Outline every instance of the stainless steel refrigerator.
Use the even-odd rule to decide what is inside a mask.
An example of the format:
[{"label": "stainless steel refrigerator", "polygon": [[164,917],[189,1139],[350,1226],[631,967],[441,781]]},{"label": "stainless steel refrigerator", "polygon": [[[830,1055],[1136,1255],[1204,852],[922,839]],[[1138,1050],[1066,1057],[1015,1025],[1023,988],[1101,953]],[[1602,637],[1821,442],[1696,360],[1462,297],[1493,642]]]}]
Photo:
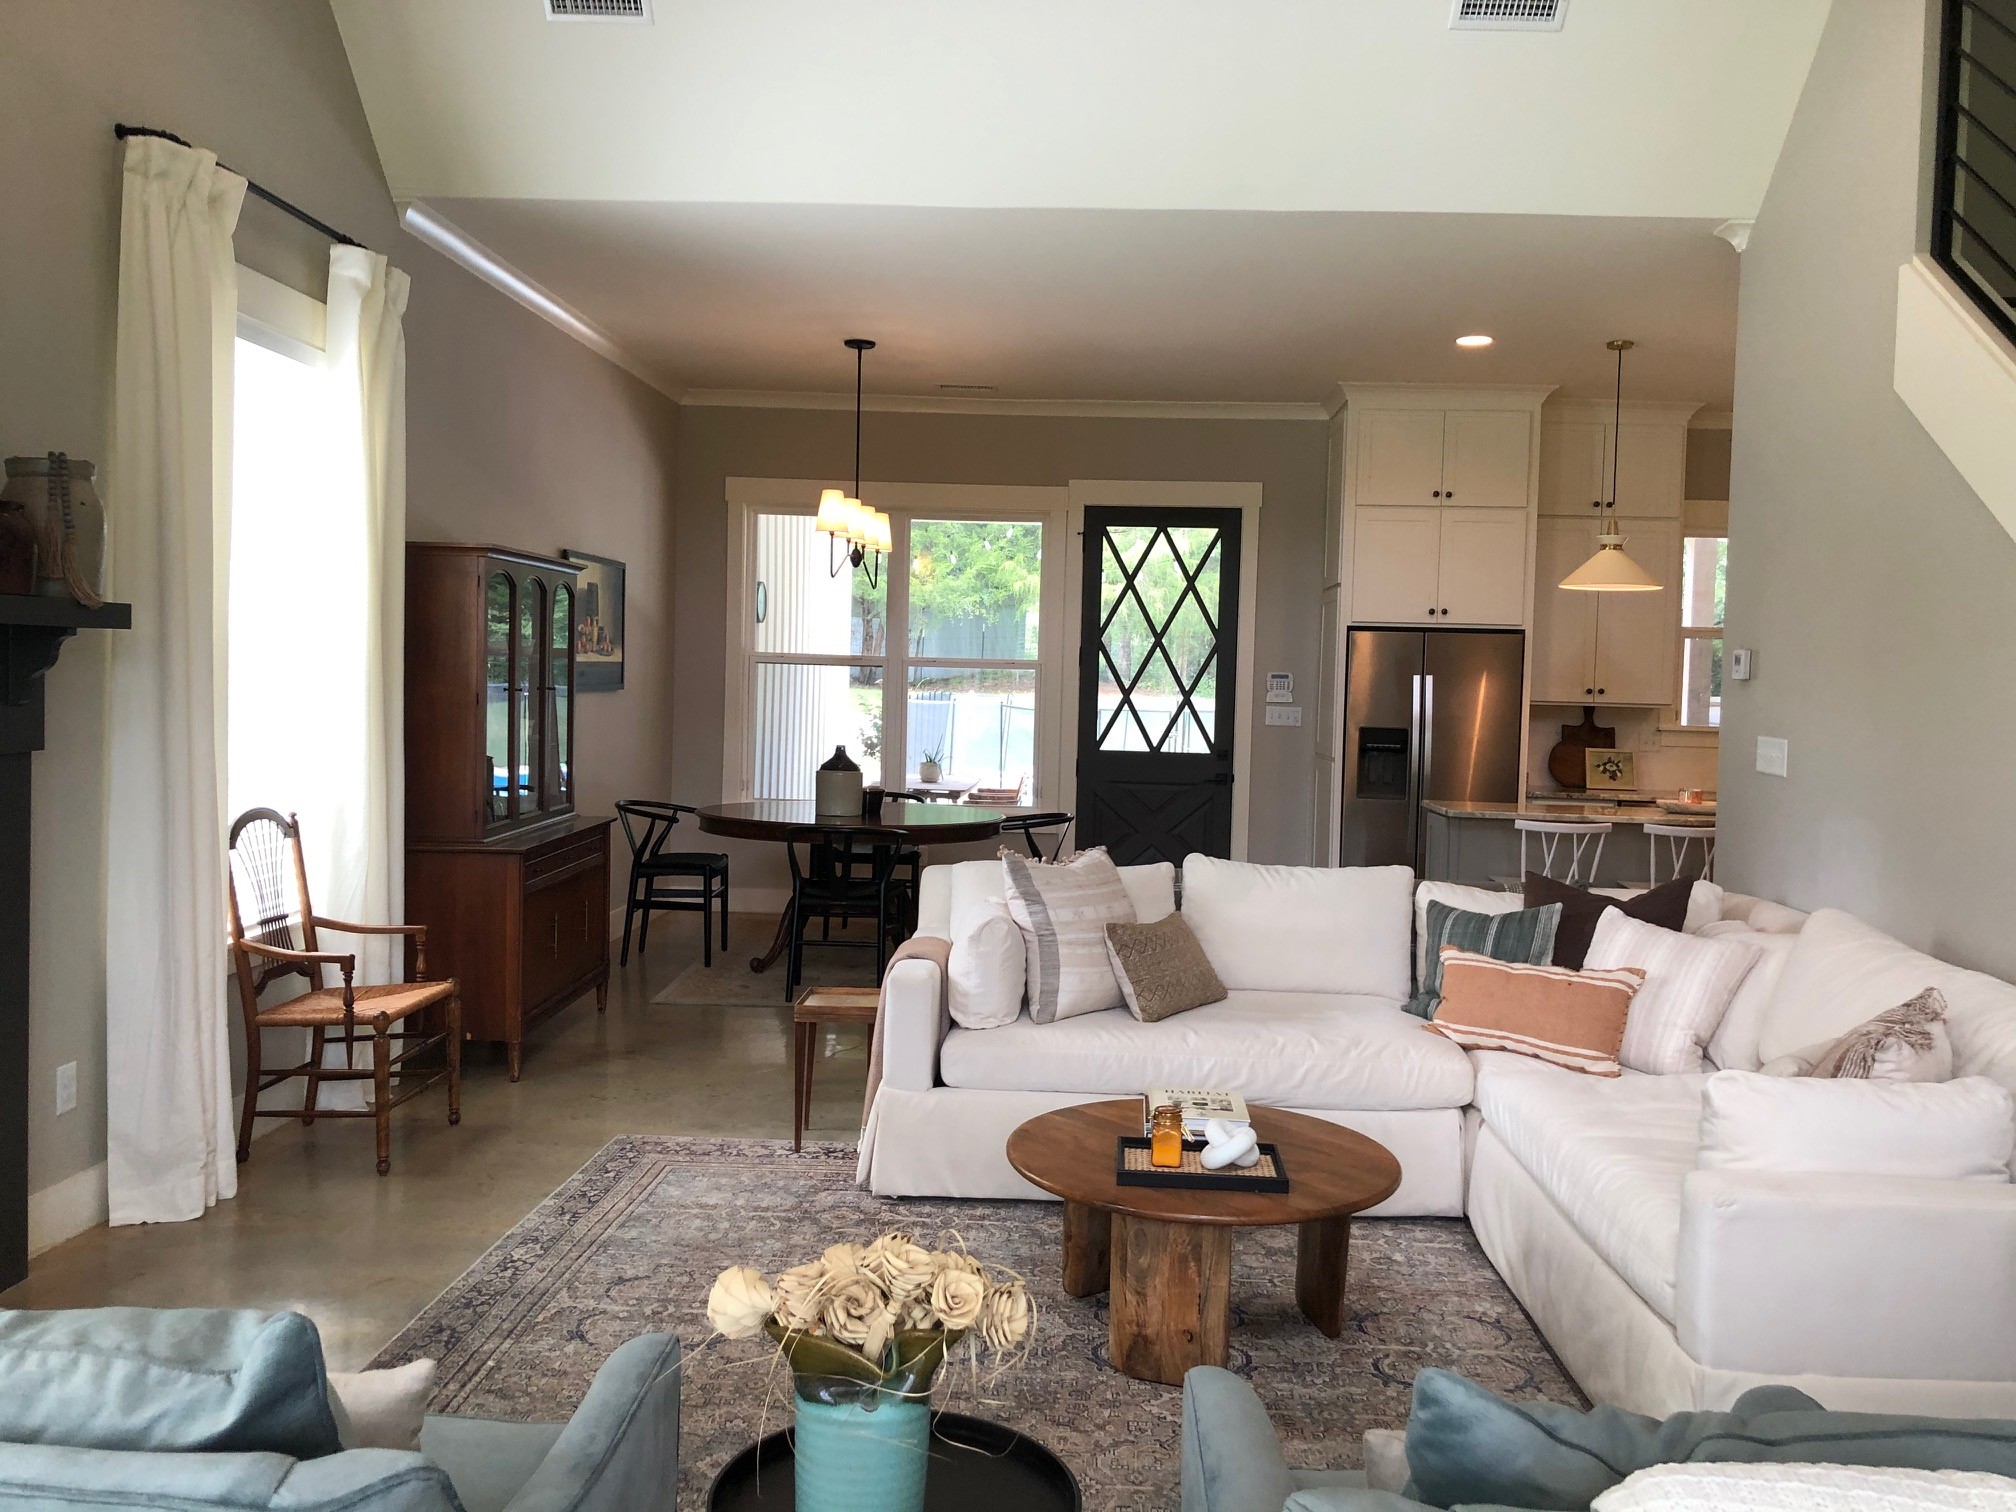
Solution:
[{"label": "stainless steel refrigerator", "polygon": [[1522,786],[1519,764],[1522,712],[1523,633],[1516,631],[1353,629],[1348,632],[1341,862],[1345,865],[1407,864],[1421,870],[1424,839],[1421,805],[1426,799],[1516,801]]}]

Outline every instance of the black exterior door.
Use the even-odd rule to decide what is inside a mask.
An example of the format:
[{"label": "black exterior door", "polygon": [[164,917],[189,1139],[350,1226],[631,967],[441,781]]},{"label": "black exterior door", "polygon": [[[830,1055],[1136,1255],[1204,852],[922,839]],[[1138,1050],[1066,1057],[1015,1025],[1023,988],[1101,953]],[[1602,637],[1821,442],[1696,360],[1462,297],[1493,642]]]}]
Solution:
[{"label": "black exterior door", "polygon": [[1217,509],[1088,508],[1085,513],[1078,724],[1077,803],[1079,845],[1105,845],[1119,864],[1182,860],[1192,852],[1228,857],[1231,845],[1241,511]]}]

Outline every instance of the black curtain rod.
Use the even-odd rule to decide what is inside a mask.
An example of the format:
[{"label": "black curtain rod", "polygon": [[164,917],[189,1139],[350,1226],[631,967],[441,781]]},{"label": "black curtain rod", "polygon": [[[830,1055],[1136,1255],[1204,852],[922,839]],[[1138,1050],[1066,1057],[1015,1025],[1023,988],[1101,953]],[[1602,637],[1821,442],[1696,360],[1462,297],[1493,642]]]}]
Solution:
[{"label": "black curtain rod", "polygon": [[[364,248],[364,244],[339,231],[330,225],[247,177],[247,191],[338,244]],[[164,139],[185,147],[192,147],[191,143],[168,131],[119,123],[114,126],[114,136],[121,140],[131,137],[151,137]],[[228,171],[235,172],[219,162]]]}]

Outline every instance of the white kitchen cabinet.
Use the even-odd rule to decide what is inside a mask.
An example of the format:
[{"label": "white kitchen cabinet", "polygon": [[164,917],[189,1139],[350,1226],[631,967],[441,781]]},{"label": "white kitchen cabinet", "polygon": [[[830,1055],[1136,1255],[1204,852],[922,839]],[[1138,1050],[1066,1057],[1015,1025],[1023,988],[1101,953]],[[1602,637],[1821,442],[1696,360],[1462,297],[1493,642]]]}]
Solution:
[{"label": "white kitchen cabinet", "polygon": [[1352,562],[1353,622],[1454,625],[1522,625],[1525,618],[1525,510],[1473,510],[1459,506],[1368,510],[1358,513]]},{"label": "white kitchen cabinet", "polygon": [[1531,457],[1531,416],[1523,411],[1493,410],[1452,410],[1444,413],[1442,479],[1443,501],[1463,507],[1526,509]]},{"label": "white kitchen cabinet", "polygon": [[1539,476],[1539,510],[1542,516],[1558,516],[1585,519],[1594,518],[1601,503],[1608,498],[1607,426],[1596,420],[1543,421],[1541,432]]},{"label": "white kitchen cabinet", "polygon": [[1360,507],[1418,507],[1440,502],[1465,507],[1524,509],[1527,500],[1531,453],[1532,415],[1524,410],[1367,410],[1351,418],[1359,430],[1356,446],[1357,500]]},{"label": "white kitchen cabinet", "polygon": [[1584,703],[1663,707],[1674,702],[1679,635],[1680,526],[1677,521],[1633,518],[1615,521],[1629,555],[1663,581],[1663,592],[1597,593],[1561,589],[1557,584],[1597,550],[1598,521],[1549,517],[1540,519],[1537,530],[1531,696],[1535,703]]},{"label": "white kitchen cabinet", "polygon": [[1634,423],[1627,417],[1617,440],[1615,510],[1618,515],[1642,518],[1679,519],[1685,495],[1686,428],[1670,424]]}]

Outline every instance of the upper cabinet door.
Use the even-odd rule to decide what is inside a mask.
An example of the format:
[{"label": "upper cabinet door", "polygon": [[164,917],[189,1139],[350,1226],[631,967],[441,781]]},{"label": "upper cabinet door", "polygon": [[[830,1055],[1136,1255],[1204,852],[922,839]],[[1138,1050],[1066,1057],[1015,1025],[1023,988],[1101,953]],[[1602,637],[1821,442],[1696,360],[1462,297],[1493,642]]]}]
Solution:
[{"label": "upper cabinet door", "polygon": [[1361,506],[1424,506],[1439,503],[1442,493],[1444,415],[1441,411],[1369,410],[1357,418],[1357,503]]},{"label": "upper cabinet door", "polygon": [[1539,508],[1540,514],[1593,519],[1608,496],[1606,428],[1600,421],[1543,421],[1541,429],[1539,480]]},{"label": "upper cabinet door", "polygon": [[1351,615],[1353,622],[1425,624],[1438,620],[1439,537],[1443,510],[1432,505],[1422,508],[1363,511],[1357,515],[1351,566],[1353,590]]},{"label": "upper cabinet door", "polygon": [[1657,597],[1661,595],[1608,595],[1560,589],[1559,582],[1587,560],[1596,548],[1598,525],[1594,519],[1543,517],[1538,521],[1535,554],[1534,622],[1532,639],[1531,698],[1536,703],[1584,703],[1595,698],[1595,652],[1599,597]]},{"label": "upper cabinet door", "polygon": [[1443,512],[1439,556],[1439,623],[1472,625],[1521,626],[1525,620],[1525,556],[1528,515],[1524,509],[1471,510],[1460,507]]},{"label": "upper cabinet door", "polygon": [[1681,528],[1678,522],[1638,518],[1618,521],[1628,555],[1661,579],[1663,591],[1655,592],[1560,595],[1599,598],[1594,675],[1598,702],[1664,707],[1677,701],[1677,654],[1680,625],[1680,582]]},{"label": "upper cabinet door", "polygon": [[1444,415],[1442,485],[1444,502],[1463,507],[1525,509],[1527,502],[1531,455],[1531,419],[1525,411],[1451,411]]},{"label": "upper cabinet door", "polygon": [[1671,519],[1680,518],[1685,493],[1686,431],[1678,425],[1635,424],[1627,420],[1618,434],[1616,460],[1616,511],[1619,515]]}]

